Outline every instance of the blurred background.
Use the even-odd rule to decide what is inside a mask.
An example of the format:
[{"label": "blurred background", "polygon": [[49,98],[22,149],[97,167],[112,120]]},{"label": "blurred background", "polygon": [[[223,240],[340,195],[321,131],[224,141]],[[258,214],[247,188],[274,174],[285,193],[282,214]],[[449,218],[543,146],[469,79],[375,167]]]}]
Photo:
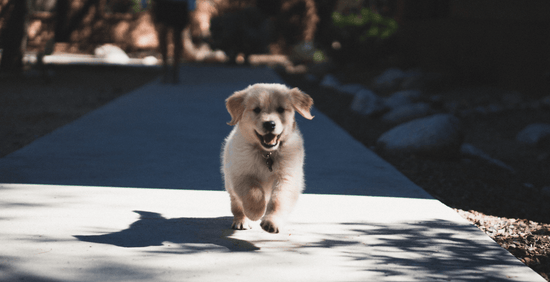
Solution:
[{"label": "blurred background", "polygon": [[[468,80],[488,81],[512,87],[546,92],[550,73],[550,39],[548,35],[550,3],[546,1],[482,0],[230,0],[197,0],[195,11],[191,12],[191,23],[184,31],[184,59],[188,61],[274,63],[300,65],[324,72],[328,68],[342,68],[352,70],[354,76],[361,75],[362,71],[392,67],[407,69],[418,67],[452,73]],[[0,0],[0,44],[3,70],[20,68],[21,53],[39,54],[66,53],[93,54],[96,48],[106,44],[115,45],[132,57],[156,56],[158,41],[150,12],[151,0]],[[249,60],[249,55],[268,54],[272,57],[257,56]],[[289,70],[307,71],[303,67]],[[328,63],[320,67],[311,64]]]}]

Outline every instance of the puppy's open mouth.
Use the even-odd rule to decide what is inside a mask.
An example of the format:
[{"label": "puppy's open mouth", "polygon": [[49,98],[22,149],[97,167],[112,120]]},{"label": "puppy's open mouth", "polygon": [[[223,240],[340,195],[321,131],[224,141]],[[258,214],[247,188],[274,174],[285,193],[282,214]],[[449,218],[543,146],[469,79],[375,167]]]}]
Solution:
[{"label": "puppy's open mouth", "polygon": [[263,135],[263,136],[259,134],[259,133],[255,131],[256,135],[260,141],[261,145],[265,148],[270,149],[275,147],[279,144],[279,140],[281,135],[277,135],[270,133]]}]

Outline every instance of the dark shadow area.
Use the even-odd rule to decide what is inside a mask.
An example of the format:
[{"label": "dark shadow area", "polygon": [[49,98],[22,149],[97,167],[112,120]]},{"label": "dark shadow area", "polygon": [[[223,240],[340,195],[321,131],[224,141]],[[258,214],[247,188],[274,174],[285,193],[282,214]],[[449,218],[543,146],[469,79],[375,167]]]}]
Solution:
[{"label": "dark shadow area", "polygon": [[[413,154],[390,154],[377,151],[378,155],[435,198],[453,208],[478,211],[490,215],[511,218],[522,218],[544,223],[550,223],[550,207],[547,203],[549,198],[541,193],[541,189],[547,185],[549,179],[548,168],[549,162],[547,148],[532,148],[515,141],[516,135],[523,127],[533,122],[550,121],[547,108],[536,110],[526,108],[521,110],[482,115],[481,114],[461,118],[465,129],[465,143],[473,144],[495,158],[512,167],[516,172],[511,172],[482,159],[462,154],[457,157],[448,159],[427,158]],[[302,89],[314,99],[316,108],[336,123],[367,148],[376,149],[376,144],[381,135],[395,127],[395,124],[381,121],[379,116],[372,117],[361,115],[350,110],[354,95],[323,87],[300,78],[278,72],[287,84]],[[472,97],[481,96],[478,92],[467,93]]]},{"label": "dark shadow area", "polygon": [[352,232],[354,236],[345,236],[330,234],[324,234],[322,240],[302,246],[301,250],[315,248],[346,248],[345,253],[350,259],[358,261],[365,261],[366,266],[370,264],[364,271],[373,272],[379,272],[386,277],[393,277],[398,280],[410,280],[413,276],[422,277],[425,281],[455,279],[462,281],[510,281],[510,278],[518,278],[512,273],[502,271],[514,264],[507,252],[496,244],[491,244],[484,240],[479,241],[479,232],[474,225],[461,225],[445,220],[434,220],[402,224],[379,224],[355,222],[340,223],[348,228],[347,232]]},{"label": "dark shadow area", "polygon": [[[380,255],[369,258],[383,261],[386,264],[406,267],[413,271],[422,270],[426,272],[426,278],[436,279],[445,276],[449,277],[456,273],[462,275],[472,276],[469,281],[509,281],[504,273],[495,273],[484,270],[494,266],[505,268],[510,265],[509,260],[502,260],[505,251],[496,245],[455,236],[456,234],[479,233],[474,226],[457,226],[445,221],[437,220],[435,221],[410,224],[401,229],[397,230],[381,226],[376,230],[363,230],[365,234],[380,236],[382,239],[376,247],[397,248],[402,252],[416,254],[409,258]],[[385,275],[398,275],[402,274],[399,267]],[[356,259],[363,260],[368,258],[357,257]],[[423,258],[416,258],[420,254]]]},{"label": "dark shadow area", "polygon": [[228,237],[235,232],[229,228],[232,222],[232,217],[206,218],[178,218],[168,219],[157,213],[144,211],[133,211],[140,215],[140,219],[133,223],[126,229],[117,232],[99,235],[75,235],[74,237],[81,241],[88,242],[113,245],[128,248],[132,248],[158,246],[162,246],[164,242],[169,242],[177,244],[208,244],[204,246],[183,246],[176,253],[188,253],[201,252],[218,249],[222,247],[226,248],[233,252],[254,251],[260,250],[256,246],[246,241],[230,238]]},{"label": "dark shadow area", "polygon": [[0,264],[0,271],[3,281],[49,282],[61,282],[92,281],[104,281],[102,280],[90,280],[89,277],[97,277],[97,273],[117,273],[127,281],[156,281],[157,277],[153,274],[154,270],[150,268],[131,266],[120,262],[106,261],[100,263],[87,269],[84,271],[80,267],[78,278],[61,278],[63,274],[57,273],[46,273],[38,267],[28,268],[21,267],[19,264],[26,260],[20,257],[4,256],[0,256],[0,260],[3,264]]},{"label": "dark shadow area", "polygon": [[23,272],[15,270],[8,266],[2,266],[4,267],[0,267],[0,270],[6,278],[8,279],[4,281],[20,281],[43,282],[59,282],[63,280],[61,280],[44,277],[43,276],[30,273],[28,273],[28,271]]}]

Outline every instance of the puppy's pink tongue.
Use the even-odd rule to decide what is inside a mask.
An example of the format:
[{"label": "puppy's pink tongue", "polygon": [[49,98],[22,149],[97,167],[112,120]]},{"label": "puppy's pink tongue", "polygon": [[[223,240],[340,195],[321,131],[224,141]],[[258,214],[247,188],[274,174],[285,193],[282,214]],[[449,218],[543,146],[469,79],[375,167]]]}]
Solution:
[{"label": "puppy's pink tongue", "polygon": [[275,145],[277,142],[277,136],[273,134],[267,134],[263,136],[264,140],[264,144],[265,143],[269,145]]}]

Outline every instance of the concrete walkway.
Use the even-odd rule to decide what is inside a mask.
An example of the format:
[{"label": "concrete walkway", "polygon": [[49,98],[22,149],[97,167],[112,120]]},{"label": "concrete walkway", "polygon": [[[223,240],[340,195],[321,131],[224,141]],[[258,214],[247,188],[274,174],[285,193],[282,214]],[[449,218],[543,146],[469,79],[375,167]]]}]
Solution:
[{"label": "concrete walkway", "polygon": [[230,118],[223,101],[233,92],[256,82],[283,82],[268,68],[240,68],[185,66],[181,72],[181,84],[174,86],[153,82],[65,126],[0,160],[0,199],[0,281],[383,281],[545,281],[540,276],[524,265],[480,231],[410,181],[316,110],[312,122],[298,118],[306,146],[306,193],[300,199],[287,225],[276,235],[266,233],[256,224],[252,230],[236,231],[229,229],[232,219],[219,170],[221,142],[231,129],[226,123]]}]

